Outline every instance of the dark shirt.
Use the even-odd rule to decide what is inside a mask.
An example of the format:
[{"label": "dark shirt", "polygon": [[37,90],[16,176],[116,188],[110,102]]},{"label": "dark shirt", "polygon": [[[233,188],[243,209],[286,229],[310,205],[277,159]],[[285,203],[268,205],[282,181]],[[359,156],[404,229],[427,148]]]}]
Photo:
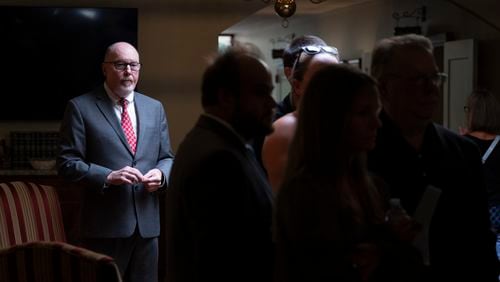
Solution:
[{"label": "dark shirt", "polygon": [[[489,205],[492,206],[496,206],[500,205],[500,142],[493,150],[483,165],[483,169],[487,188]],[[483,140],[470,135],[464,135],[478,145],[482,157],[494,140]]]},{"label": "dark shirt", "polygon": [[383,127],[379,130],[376,148],[368,155],[368,166],[371,171],[381,177],[388,185],[390,195],[401,199],[402,204],[409,214],[413,214],[427,185],[432,185],[442,190],[429,227],[429,251],[432,281],[452,281],[456,280],[477,281],[478,277],[482,277],[482,281],[498,281],[498,264],[495,252],[495,238],[489,227],[486,192],[479,153],[476,146],[468,140],[436,124],[429,124],[426,130],[421,150],[417,151],[404,139],[399,130],[386,114],[381,113]]}]

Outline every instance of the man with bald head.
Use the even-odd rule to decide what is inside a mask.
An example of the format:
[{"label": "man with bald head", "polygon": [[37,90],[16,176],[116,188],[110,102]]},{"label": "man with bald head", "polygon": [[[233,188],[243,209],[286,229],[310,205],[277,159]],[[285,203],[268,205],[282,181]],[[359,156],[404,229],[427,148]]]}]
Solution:
[{"label": "man with bald head", "polygon": [[[284,176],[288,159],[288,150],[297,126],[297,119],[298,109],[280,118],[273,123],[274,132],[265,138],[262,150],[262,160],[274,193],[278,193],[280,187]],[[304,46],[298,54],[293,67],[291,78],[296,107],[300,108],[300,100],[305,91],[308,83],[314,74],[319,70],[328,65],[339,63],[339,56],[336,48],[328,46]]]},{"label": "man with bald head", "polygon": [[57,160],[58,172],[68,180],[79,183],[84,186],[81,211],[81,235],[83,245],[92,250],[112,256],[116,261],[125,281],[157,282],[158,238],[160,232],[158,191],[165,190],[173,159],[164,109],[160,102],[135,91],[141,66],[137,50],[127,42],[117,42],[108,47],[101,67],[105,78],[104,84],[93,91],[69,100],[61,127],[60,154]]},{"label": "man with bald head", "polygon": [[171,186],[167,193],[167,282],[219,281],[271,281],[273,254],[271,231],[272,201],[271,191],[264,174],[256,159],[248,142],[256,136],[270,133],[273,113],[275,103],[271,95],[273,87],[271,74],[265,63],[243,50],[230,49],[215,60],[205,71],[202,84],[202,104],[204,112],[180,145],[171,176]]}]

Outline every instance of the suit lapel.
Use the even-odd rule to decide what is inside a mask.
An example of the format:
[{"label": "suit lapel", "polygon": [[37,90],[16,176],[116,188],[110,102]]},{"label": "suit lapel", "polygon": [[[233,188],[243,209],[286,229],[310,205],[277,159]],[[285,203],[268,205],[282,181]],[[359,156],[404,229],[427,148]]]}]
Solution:
[{"label": "suit lapel", "polygon": [[145,139],[145,130],[141,130],[141,128],[145,128],[146,123],[151,119],[148,114],[152,110],[147,108],[147,106],[141,94],[135,91],[134,96],[134,102],[137,120],[137,140],[136,155],[139,153],[143,145],[147,143]]},{"label": "suit lapel", "polygon": [[96,104],[98,108],[110,125],[113,130],[118,136],[122,143],[128,150],[132,154],[125,136],[121,127],[120,121],[118,119],[114,111],[113,102],[109,98],[105,92],[104,88],[100,88],[96,96]]}]

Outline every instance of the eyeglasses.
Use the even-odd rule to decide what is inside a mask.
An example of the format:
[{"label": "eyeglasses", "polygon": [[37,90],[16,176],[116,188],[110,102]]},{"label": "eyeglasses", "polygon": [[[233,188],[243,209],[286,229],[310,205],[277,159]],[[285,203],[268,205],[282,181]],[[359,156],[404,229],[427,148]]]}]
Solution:
[{"label": "eyeglasses", "polygon": [[432,85],[439,87],[443,85],[446,82],[447,78],[447,74],[439,72],[435,72],[437,73],[429,74],[422,74],[420,75],[407,77],[394,74],[390,74],[389,76],[401,79],[404,79],[408,81],[417,86],[423,86],[429,84],[427,83],[432,83]]},{"label": "eyeglasses", "polygon": [[337,48],[330,46],[326,46],[310,45],[308,46],[302,46],[297,52],[297,54],[292,68],[293,72],[293,74],[300,64],[300,60],[302,53],[305,53],[309,55],[315,55],[321,53],[328,53],[334,55],[337,59],[338,61],[339,57],[339,53]]},{"label": "eyeglasses", "polygon": [[120,71],[125,71],[129,66],[131,71],[139,71],[141,67],[141,63],[137,62],[132,62],[128,63],[121,61],[116,61],[112,62],[103,62],[106,63],[113,64],[114,69]]}]

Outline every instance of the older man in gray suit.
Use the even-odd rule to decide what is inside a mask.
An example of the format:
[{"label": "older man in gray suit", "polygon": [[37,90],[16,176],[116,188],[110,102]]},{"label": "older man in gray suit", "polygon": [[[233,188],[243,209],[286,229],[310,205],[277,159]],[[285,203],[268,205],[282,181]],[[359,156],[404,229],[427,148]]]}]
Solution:
[{"label": "older man in gray suit", "polygon": [[272,80],[268,69],[263,62],[242,51],[230,50],[215,61],[205,72],[202,85],[202,104],[204,111],[195,126],[188,134],[179,147],[177,158],[172,170],[171,185],[167,193],[167,282],[220,281],[272,281],[272,246],[271,233],[272,199],[271,191],[264,174],[247,142],[255,136],[267,134],[272,131],[271,124],[275,102],[271,96]]},{"label": "older man in gray suit", "polygon": [[59,174],[72,181],[81,183],[84,187],[82,202],[82,241],[85,247],[114,257],[125,281],[146,281],[157,282],[158,238],[160,231],[158,190],[166,189],[166,185],[173,159],[170,145],[166,117],[163,107],[160,102],[134,91],[139,77],[140,64],[137,50],[131,44],[119,42],[112,45],[107,49],[102,67],[105,78],[104,85],[91,92],[75,98],[69,101],[61,127],[60,154],[57,161]]}]

